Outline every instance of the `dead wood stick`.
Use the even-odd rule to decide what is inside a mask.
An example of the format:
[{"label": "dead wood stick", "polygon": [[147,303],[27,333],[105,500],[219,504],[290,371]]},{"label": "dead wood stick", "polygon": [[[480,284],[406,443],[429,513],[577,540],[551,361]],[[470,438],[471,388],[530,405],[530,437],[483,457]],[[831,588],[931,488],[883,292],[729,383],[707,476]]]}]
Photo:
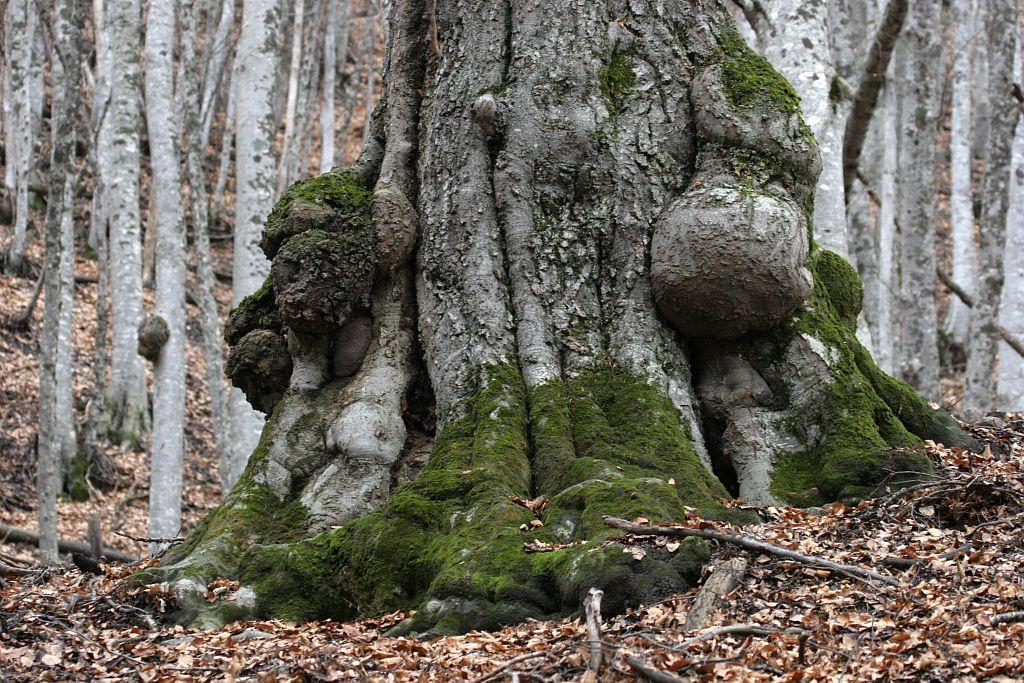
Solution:
[{"label": "dead wood stick", "polygon": [[1024,611],[1012,611],[1009,612],[998,614],[990,618],[990,624],[994,626],[1006,623],[1016,623],[1024,621]]},{"label": "dead wood stick", "polygon": [[695,644],[718,637],[736,636],[796,635],[805,638],[809,635],[808,631],[796,627],[785,629],[781,629],[750,624],[734,624],[711,629],[682,643],[677,649],[683,649]]},{"label": "dead wood stick", "polygon": [[672,673],[655,668],[639,657],[634,655],[627,655],[626,660],[629,665],[638,676],[654,683],[684,683],[684,679]]},{"label": "dead wood stick", "polygon": [[638,524],[606,515],[603,519],[607,525],[638,535],[658,535],[678,538],[695,537],[737,545],[750,551],[772,555],[793,561],[813,568],[826,569],[833,572],[849,574],[865,580],[875,581],[892,586],[898,586],[900,582],[890,577],[866,568],[844,564],[794,551],[771,543],[746,536],[730,534],[704,529],[696,529],[678,526],[657,526]]},{"label": "dead wood stick", "polygon": [[[39,541],[39,535],[28,530],[0,523],[0,542],[5,542],[38,545]],[[63,539],[58,539],[58,550],[62,552],[89,555],[91,549],[87,543]],[[106,559],[125,562],[135,562],[138,558],[127,553],[105,548],[102,554]]]},{"label": "dead wood stick", "polygon": [[603,652],[602,644],[601,601],[604,594],[602,590],[592,587],[584,601],[590,658],[588,669],[598,676],[601,668]]},{"label": "dead wood stick", "polygon": [[12,565],[0,560],[0,576],[17,577],[36,574],[40,571],[39,570],[20,567]]},{"label": "dead wood stick", "polygon": [[[960,285],[953,281],[951,276],[939,267],[936,270],[939,280],[969,308],[973,308],[974,304],[973,297],[966,292]],[[1004,341],[1018,354],[1024,358],[1024,343],[1010,331],[1001,325],[996,324],[996,335]]]},{"label": "dead wood stick", "polygon": [[684,623],[684,630],[697,630],[704,627],[708,623],[722,603],[724,596],[731,592],[738,584],[746,571],[748,563],[746,557],[733,557],[719,564],[712,572],[699,591]]}]

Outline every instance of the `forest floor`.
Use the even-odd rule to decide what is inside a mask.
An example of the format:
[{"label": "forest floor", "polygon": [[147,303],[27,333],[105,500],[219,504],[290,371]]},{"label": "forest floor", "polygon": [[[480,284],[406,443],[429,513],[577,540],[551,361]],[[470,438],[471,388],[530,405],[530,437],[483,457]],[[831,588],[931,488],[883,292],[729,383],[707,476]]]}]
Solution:
[{"label": "forest floor", "polygon": [[[628,680],[643,666],[665,675],[722,680],[1024,680],[1024,623],[992,617],[1024,610],[1024,415],[1008,415],[1003,426],[970,427],[989,447],[981,456],[930,444],[938,475],[934,481],[851,508],[835,504],[817,514],[789,508],[758,508],[765,524],[740,530],[695,518],[678,521],[690,526],[744,534],[821,558],[872,569],[899,583],[887,585],[718,544],[709,570],[733,556],[749,557],[750,567],[715,618],[698,633],[682,627],[698,589],[606,620],[602,633],[604,661],[599,680]],[[393,614],[355,623],[321,622],[297,625],[271,621],[241,622],[211,632],[167,625],[160,619],[166,596],[156,587],[147,591],[127,590],[120,580],[134,568],[123,564],[106,565],[104,575],[85,574],[70,564],[41,572],[33,569],[34,549],[0,541],[0,559],[27,575],[0,582],[0,681],[75,680],[187,681],[192,680],[597,680],[586,671],[590,662],[587,629],[580,615],[557,621],[532,621],[500,631],[422,641],[382,635],[406,614]],[[0,279],[0,522],[35,530],[34,452],[41,302],[28,328],[14,331],[3,325],[23,309],[32,292],[33,279]],[[60,501],[60,537],[84,541],[89,518],[99,517],[106,546],[145,557],[145,544],[130,539],[145,535],[148,468],[146,454],[110,446],[107,453],[115,467],[112,487],[81,503]],[[219,499],[197,309],[189,305],[184,535]],[[81,429],[92,389],[95,313],[95,261],[79,259],[75,314],[75,419]],[[666,537],[623,535],[626,551],[639,558],[651,544],[673,546]],[[210,599],[238,587],[225,582],[211,586]],[[230,286],[222,283],[217,295],[226,305]],[[731,625],[739,628],[726,635],[714,629]],[[222,254],[216,269],[230,270]],[[38,264],[41,254],[31,250],[28,256]]]}]

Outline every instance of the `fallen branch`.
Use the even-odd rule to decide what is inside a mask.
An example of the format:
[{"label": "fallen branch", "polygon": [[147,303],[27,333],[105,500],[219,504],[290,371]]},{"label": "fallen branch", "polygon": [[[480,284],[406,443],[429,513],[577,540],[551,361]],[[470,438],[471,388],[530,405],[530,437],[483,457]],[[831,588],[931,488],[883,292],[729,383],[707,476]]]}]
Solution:
[{"label": "fallen branch", "polygon": [[[39,535],[28,530],[0,523],[0,542],[18,543],[32,545],[39,545]],[[89,544],[77,541],[58,539],[58,550],[63,553],[78,553],[84,555],[89,555],[91,551]],[[105,548],[102,555],[109,560],[125,562],[136,562],[138,557],[119,551]]]},{"label": "fallen branch", "polygon": [[998,614],[990,618],[990,624],[994,626],[1001,624],[1017,623],[1024,621],[1024,611],[1012,611],[1007,613]]},{"label": "fallen branch", "polygon": [[0,576],[14,577],[18,577],[37,574],[41,570],[35,569],[24,568],[9,564],[1,560],[0,561]]},{"label": "fallen branch", "polygon": [[725,595],[731,592],[739,583],[746,571],[748,563],[746,557],[734,557],[721,563],[715,568],[698,593],[684,623],[684,630],[697,630],[704,627],[710,620],[721,605]]},{"label": "fallen branch", "polygon": [[173,537],[157,537],[133,536],[117,531],[112,532],[116,535],[135,542],[160,544],[165,543],[171,546],[178,544],[183,543],[185,539],[177,536]]},{"label": "fallen branch", "polygon": [[833,572],[848,574],[869,581],[876,581],[885,585],[898,586],[899,582],[891,577],[862,567],[844,564],[794,551],[771,543],[746,536],[730,534],[704,529],[696,529],[678,526],[655,526],[634,523],[606,515],[603,519],[607,525],[638,535],[657,535],[677,538],[696,537],[737,545],[750,551],[772,555],[796,562],[813,568],[826,569]]},{"label": "fallen branch", "polygon": [[684,679],[672,673],[658,669],[653,667],[644,660],[634,655],[626,655],[626,661],[628,664],[639,677],[654,683],[684,683]]},{"label": "fallen branch", "polygon": [[[795,627],[784,629],[747,624],[733,624],[712,629],[686,641],[680,645],[678,649],[683,649],[700,642],[719,637],[738,636],[797,635],[804,641],[809,635],[809,631]],[[801,654],[800,660],[804,659]],[[803,647],[801,643],[801,651]]]},{"label": "fallen branch", "polygon": [[[953,280],[950,275],[940,268],[935,269],[939,280],[969,308],[974,308],[974,301],[972,296]],[[1024,343],[1010,331],[1000,324],[996,324],[996,334],[1000,338],[1018,354],[1024,358]]]}]

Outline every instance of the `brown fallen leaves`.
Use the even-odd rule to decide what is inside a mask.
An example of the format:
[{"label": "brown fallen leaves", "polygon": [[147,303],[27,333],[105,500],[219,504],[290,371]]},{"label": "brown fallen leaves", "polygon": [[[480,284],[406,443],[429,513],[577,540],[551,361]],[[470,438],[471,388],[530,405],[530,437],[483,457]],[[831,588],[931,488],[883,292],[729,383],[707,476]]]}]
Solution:
[{"label": "brown fallen leaves", "polygon": [[[626,657],[640,657],[649,667],[683,676],[729,681],[936,680],[1024,680],[1024,623],[992,623],[996,615],[1024,609],[1024,524],[1016,516],[1024,509],[1024,421],[1013,421],[1003,430],[977,430],[993,447],[979,456],[930,445],[939,477],[853,508],[833,504],[818,515],[790,508],[756,508],[766,522],[744,531],[776,544],[848,564],[868,566],[898,578],[900,586],[882,586],[755,555],[739,588],[727,597],[725,609],[700,633],[682,628],[696,590],[604,620],[604,668],[598,680],[630,680],[634,675]],[[239,680],[271,681],[340,680],[422,681],[473,680],[582,680],[589,660],[586,631],[579,619],[524,623],[498,631],[424,641],[382,635],[407,614],[397,613],[353,623],[322,622],[300,625],[271,621],[237,623],[213,632],[165,625],[152,629],[119,586],[126,569],[111,566],[106,577],[89,577],[67,567],[12,583],[0,593],[0,663],[5,680],[131,680],[148,681]],[[672,540],[626,537],[619,540],[631,555]],[[211,598],[238,589],[235,582],[217,580],[208,586]],[[700,640],[697,635],[731,623],[751,627]],[[156,593],[142,595],[154,606],[168,597],[155,587]],[[881,561],[885,558],[909,561],[903,570]],[[719,557],[739,553],[736,548],[720,547]],[[688,517],[686,524],[723,525]],[[555,546],[533,551],[558,552]]]}]

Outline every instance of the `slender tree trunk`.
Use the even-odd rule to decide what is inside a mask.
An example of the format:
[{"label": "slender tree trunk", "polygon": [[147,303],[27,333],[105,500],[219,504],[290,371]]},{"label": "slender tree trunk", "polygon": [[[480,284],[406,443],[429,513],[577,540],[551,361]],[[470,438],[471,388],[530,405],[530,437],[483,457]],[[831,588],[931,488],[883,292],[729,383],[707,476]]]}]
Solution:
[{"label": "slender tree trunk", "polygon": [[300,83],[299,79],[302,61],[304,30],[305,0],[293,0],[293,11],[290,66],[288,71],[287,94],[284,116],[284,128],[283,139],[277,174],[277,192],[282,194],[290,180],[288,171],[295,142],[296,109],[298,102]]},{"label": "slender tree trunk", "polygon": [[366,70],[365,93],[363,100],[365,113],[363,136],[364,142],[369,138],[371,130],[369,123],[370,114],[373,110],[376,91],[376,76],[377,72],[376,61],[376,49],[377,17],[376,7],[371,0],[365,20],[367,24],[366,35],[367,39],[366,52]]},{"label": "slender tree trunk", "polygon": [[149,425],[144,363],[138,353],[138,328],[142,320],[142,242],[139,200],[139,135],[141,126],[140,95],[140,14],[138,0],[108,0],[105,23],[110,97],[109,111],[104,119],[100,155],[106,193],[107,213],[111,228],[110,246],[112,333],[111,375],[105,399],[108,424],[106,430],[108,437],[138,447]]},{"label": "slender tree trunk", "polygon": [[220,154],[216,179],[210,205],[210,224],[212,228],[220,220],[223,209],[224,196],[231,165],[232,155],[235,145],[236,91],[232,82],[227,89],[227,99],[225,107],[224,125],[220,145]]},{"label": "slender tree trunk", "polygon": [[327,0],[328,2],[324,35],[322,93],[322,105],[320,121],[321,144],[320,149],[320,172],[324,173],[333,167],[335,154],[335,139],[336,87],[338,45],[337,46],[338,23],[341,23],[341,32],[343,36],[348,32],[348,18],[349,0]]},{"label": "slender tree trunk", "polygon": [[[209,239],[209,223],[208,204],[202,160],[201,82],[185,79],[178,93],[184,136],[187,142],[185,159],[189,192],[189,212],[196,258],[203,340],[203,346],[215,449],[221,459],[231,447],[229,441],[230,419],[223,381],[223,358],[219,309],[215,295],[216,282]],[[181,5],[180,32],[182,59],[185,63],[187,72],[196,73],[201,68],[197,42],[198,19],[195,0],[190,0]],[[173,520],[168,519],[168,526],[180,520],[180,482],[179,478],[172,507],[176,512]]]},{"label": "slender tree trunk", "polygon": [[57,563],[56,498],[61,486],[62,473],[74,453],[75,442],[71,391],[72,349],[71,328],[74,284],[73,163],[76,144],[75,119],[79,108],[81,81],[80,65],[82,13],[78,11],[78,0],[63,0],[55,7],[53,29],[55,40],[51,70],[53,76],[52,139],[47,208],[45,220],[45,305],[40,370],[39,438],[37,473],[39,506],[40,550],[44,563]]},{"label": "slender tree trunk", "polygon": [[[1024,119],[1018,121],[1013,144],[1009,207],[1006,226],[1007,234],[1004,262],[1005,276],[1000,301],[1000,318],[1002,325],[1019,339],[1024,337],[1024,256],[1024,199]],[[1005,342],[1000,345],[999,354],[998,399],[996,410],[1024,410],[1024,359],[1009,349]],[[1024,40],[1018,34],[1018,46],[1021,51],[1018,66],[1024,59]],[[1015,79],[1020,83],[1020,73]]]},{"label": "slender tree trunk", "polygon": [[[261,286],[269,270],[269,264],[259,248],[261,227],[273,204],[275,181],[274,140],[276,128],[273,112],[274,81],[277,68],[277,53],[272,42],[278,31],[280,19],[276,3],[271,0],[245,0],[236,61],[236,185],[233,280],[233,304],[237,306],[245,296],[254,292]],[[225,491],[229,490],[244,468],[249,455],[255,447],[264,421],[261,415],[250,406],[241,392],[234,388],[231,395],[231,446],[221,463],[221,476]]]},{"label": "slender tree trunk", "polygon": [[12,46],[12,58],[9,64],[12,102],[12,128],[8,140],[8,165],[13,168],[14,180],[14,231],[6,256],[7,272],[18,273],[22,270],[29,220],[29,187],[34,149],[32,133],[33,125],[33,59],[43,60],[43,54],[34,54],[36,27],[38,20],[37,8],[31,0],[11,0],[7,12],[7,28]]},{"label": "slender tree trunk", "polygon": [[[338,618],[402,606],[420,607],[395,633],[445,634],[576,609],[591,587],[604,590],[608,614],[692,584],[703,553],[696,545],[634,561],[608,540],[601,514],[664,520],[686,516],[687,507],[741,522],[746,513],[722,506],[723,497],[807,505],[867,497],[888,474],[930,470],[920,438],[977,448],[948,414],[935,411],[907,386],[881,373],[854,335],[862,284],[842,256],[811,245],[807,213],[821,161],[793,88],[742,41],[724,7],[715,1],[564,4],[556,13],[539,0],[437,2],[435,54],[425,2],[400,0],[392,6],[381,94],[358,162],[289,187],[266,219],[261,246],[272,265],[263,286],[236,306],[225,327],[229,377],[270,418],[244,473],[214,515],[143,578],[172,583],[181,620],[211,624],[235,614]],[[205,585],[215,577],[235,578],[242,585],[230,605],[210,605]],[[239,86],[239,166],[247,161],[241,96],[258,90]],[[554,554],[525,554],[523,543],[567,544]],[[416,443],[431,447],[429,462],[419,471],[413,464]],[[548,498],[542,512],[516,503]],[[236,230],[251,229],[259,220],[240,216]],[[260,100],[270,111],[269,85]]]},{"label": "slender tree trunk", "polygon": [[970,325],[971,347],[967,365],[967,389],[964,402],[965,415],[976,420],[994,408],[997,396],[998,330],[1000,295],[1004,281],[1003,261],[1006,236],[1012,149],[1019,113],[1019,102],[1013,97],[1017,28],[1020,16],[1018,0],[988,0],[989,105],[988,142],[986,146],[985,171],[981,194],[982,210],[980,223],[979,274]]},{"label": "slender tree trunk", "polygon": [[940,3],[936,0],[910,0],[909,12],[897,54],[898,82],[900,96],[897,219],[902,240],[900,283],[902,320],[899,345],[899,369],[901,378],[924,395],[934,400],[939,397],[936,287],[935,224],[936,215],[935,150],[935,135],[939,93]]},{"label": "slender tree trunk", "polygon": [[815,239],[820,245],[845,257],[849,255],[842,162],[843,131],[848,108],[840,93],[830,42],[829,20],[829,4],[825,2],[804,2],[800,0],[788,0],[767,4],[768,19],[771,28],[767,31],[764,55],[793,85],[800,97],[805,120],[813,132],[821,153],[822,169],[814,199],[814,221]]},{"label": "slender tree trunk", "polygon": [[[207,33],[207,43],[203,68],[204,77],[201,112],[203,127],[201,138],[204,150],[209,141],[214,114],[218,87],[222,82],[233,46],[233,40],[235,13],[235,1],[225,0],[221,4],[221,11],[215,34],[210,38],[211,34]],[[229,82],[223,92],[230,92],[231,86]]]},{"label": "slender tree trunk", "polygon": [[[975,52],[974,20],[977,0],[966,0],[950,5],[950,21],[954,28],[954,37],[950,47],[952,58],[951,87],[950,172],[951,183],[950,196],[950,218],[952,237],[952,277],[973,295],[976,278],[977,248],[975,240],[972,182],[973,161],[972,146],[972,58]],[[957,298],[953,297],[944,327],[946,333],[957,344],[969,352],[969,333],[970,308]]]},{"label": "slender tree trunk", "polygon": [[150,463],[149,512],[149,535],[155,537],[175,536],[180,529],[181,483],[184,460],[185,344],[185,242],[179,169],[179,139],[175,125],[174,49],[175,45],[175,4],[158,2],[150,5],[147,14],[145,57],[146,116],[152,169],[156,254],[155,274],[156,288],[155,316],[162,320],[168,335],[154,362],[153,405],[154,418]]}]

